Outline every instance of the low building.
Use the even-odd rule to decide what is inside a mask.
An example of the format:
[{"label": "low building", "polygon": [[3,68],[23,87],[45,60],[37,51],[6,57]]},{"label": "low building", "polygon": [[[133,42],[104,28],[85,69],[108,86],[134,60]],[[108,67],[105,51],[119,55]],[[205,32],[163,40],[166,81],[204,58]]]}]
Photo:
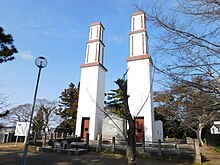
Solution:
[{"label": "low building", "polygon": [[126,123],[125,119],[123,119],[113,114],[109,115],[111,116],[106,116],[103,121],[102,126],[102,137],[104,141],[111,141],[113,136],[114,138],[115,136],[115,139],[119,141],[122,140],[122,141],[125,140],[124,135],[125,135],[126,127]]},{"label": "low building", "polygon": [[0,129],[0,143],[5,143],[14,141],[14,137],[15,127],[4,127]]},{"label": "low building", "polygon": [[214,124],[212,126],[210,132],[211,130],[211,134],[220,134],[220,121],[214,121]]}]

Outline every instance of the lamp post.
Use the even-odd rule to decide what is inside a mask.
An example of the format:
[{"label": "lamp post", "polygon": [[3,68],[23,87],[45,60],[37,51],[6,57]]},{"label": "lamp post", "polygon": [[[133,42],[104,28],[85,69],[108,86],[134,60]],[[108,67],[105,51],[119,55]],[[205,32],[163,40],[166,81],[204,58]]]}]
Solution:
[{"label": "lamp post", "polygon": [[30,119],[29,126],[26,138],[23,154],[22,165],[26,165],[27,155],[28,148],[29,138],[31,127],[33,115],[34,110],[35,106],[36,99],[37,93],[39,82],[41,71],[41,69],[47,66],[47,62],[46,58],[42,57],[38,57],[37,59],[36,57],[35,64],[35,65],[39,68],[37,80],[34,96],[34,98],[32,108],[31,115]]}]

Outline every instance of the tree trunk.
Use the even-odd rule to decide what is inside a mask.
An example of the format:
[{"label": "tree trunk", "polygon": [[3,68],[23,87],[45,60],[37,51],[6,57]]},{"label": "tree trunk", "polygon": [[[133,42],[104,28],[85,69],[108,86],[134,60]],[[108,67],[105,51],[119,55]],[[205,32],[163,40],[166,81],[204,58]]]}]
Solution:
[{"label": "tree trunk", "polygon": [[196,130],[189,126],[187,127],[190,128],[196,135],[200,146],[202,147],[204,144],[202,140],[201,133],[202,135],[202,129],[204,128],[205,124],[203,123],[199,123],[197,130]]},{"label": "tree trunk", "polygon": [[124,103],[126,114],[126,118],[128,122],[129,126],[129,130],[127,132],[128,137],[126,139],[127,143],[126,154],[127,161],[127,165],[136,165],[136,152],[135,135],[135,125],[134,120],[130,112],[128,101],[129,96],[127,94],[127,82],[121,79],[118,79],[116,82],[116,83],[123,92],[123,97]]},{"label": "tree trunk", "polygon": [[127,164],[128,165],[136,165],[136,155],[134,149],[134,148],[131,143],[131,145],[129,144],[127,144],[126,152]]},{"label": "tree trunk", "polygon": [[127,165],[136,165],[136,149],[135,134],[135,126],[134,121],[130,115],[130,119],[128,121],[129,125],[129,129],[127,133],[128,133],[127,146],[126,151]]},{"label": "tree trunk", "polygon": [[45,146],[46,142],[46,138],[47,134],[46,136],[46,131],[44,130],[42,142],[42,146]]},{"label": "tree trunk", "polygon": [[202,147],[204,144],[202,140],[201,133],[202,135],[202,130],[204,126],[204,124],[200,123],[199,124],[197,131],[196,129],[196,133],[199,143],[199,145]]}]

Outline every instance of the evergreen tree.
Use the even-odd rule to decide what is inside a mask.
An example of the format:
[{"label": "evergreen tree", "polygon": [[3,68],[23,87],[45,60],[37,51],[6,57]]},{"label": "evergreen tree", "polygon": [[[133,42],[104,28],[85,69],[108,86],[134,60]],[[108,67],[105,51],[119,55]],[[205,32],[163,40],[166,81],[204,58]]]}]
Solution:
[{"label": "evergreen tree", "polygon": [[106,103],[106,107],[105,108],[109,110],[113,113],[119,116],[119,117],[123,117],[124,119],[125,115],[125,111],[123,97],[123,93],[121,89],[119,88],[115,90],[111,90],[111,92],[107,94],[107,101],[104,103]]},{"label": "evergreen tree", "polygon": [[79,83],[77,88],[73,83],[70,83],[69,88],[65,89],[64,90],[61,94],[59,104],[58,115],[60,115],[64,120],[60,125],[58,129],[59,132],[59,130],[62,132],[66,133],[70,133],[70,134],[75,132],[76,123],[77,111],[78,106],[79,90]]},{"label": "evergreen tree", "polygon": [[13,53],[18,53],[18,52],[14,45],[13,46],[13,41],[14,41],[11,34],[4,34],[4,30],[1,26],[0,29],[0,63],[6,62],[14,59]]},{"label": "evergreen tree", "polygon": [[33,125],[32,130],[38,134],[40,134],[41,131],[43,127],[44,123],[44,115],[42,109],[39,109],[37,112],[37,113],[33,120]]}]

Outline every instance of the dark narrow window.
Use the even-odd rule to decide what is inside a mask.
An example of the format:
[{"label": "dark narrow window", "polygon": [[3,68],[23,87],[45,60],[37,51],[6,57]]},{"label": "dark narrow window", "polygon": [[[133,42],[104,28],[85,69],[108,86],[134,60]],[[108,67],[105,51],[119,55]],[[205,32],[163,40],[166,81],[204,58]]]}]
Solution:
[{"label": "dark narrow window", "polygon": [[135,27],[135,18],[133,18],[133,28],[132,28],[134,31]]},{"label": "dark narrow window", "polygon": [[102,29],[100,27],[99,34],[99,38],[102,42],[103,39],[102,38]]},{"label": "dark narrow window", "polygon": [[99,45],[98,48],[98,62],[100,62],[100,43],[97,45]]},{"label": "dark narrow window", "polygon": [[96,38],[98,38],[98,25],[97,28]]},{"label": "dark narrow window", "polygon": [[141,16],[141,28],[143,28],[143,16]]},{"label": "dark narrow window", "polygon": [[91,28],[90,35],[90,39],[92,39],[92,34],[93,28]]},{"label": "dark narrow window", "polygon": [[132,35],[131,38],[131,56],[133,56],[133,40],[134,40]]},{"label": "dark narrow window", "polygon": [[87,51],[87,55],[86,62],[88,62],[89,57],[89,53],[90,45],[88,45]]},{"label": "dark narrow window", "polygon": [[145,39],[143,38],[145,38],[143,33],[142,36],[142,46],[143,54],[145,54]]},{"label": "dark narrow window", "polygon": [[98,43],[96,43],[96,48],[95,57],[95,61],[97,61],[98,49]]},{"label": "dark narrow window", "polygon": [[104,36],[103,30],[99,30],[101,31],[102,39],[103,42],[103,34]]},{"label": "dark narrow window", "polygon": [[104,47],[102,47],[102,66],[104,62]]}]

